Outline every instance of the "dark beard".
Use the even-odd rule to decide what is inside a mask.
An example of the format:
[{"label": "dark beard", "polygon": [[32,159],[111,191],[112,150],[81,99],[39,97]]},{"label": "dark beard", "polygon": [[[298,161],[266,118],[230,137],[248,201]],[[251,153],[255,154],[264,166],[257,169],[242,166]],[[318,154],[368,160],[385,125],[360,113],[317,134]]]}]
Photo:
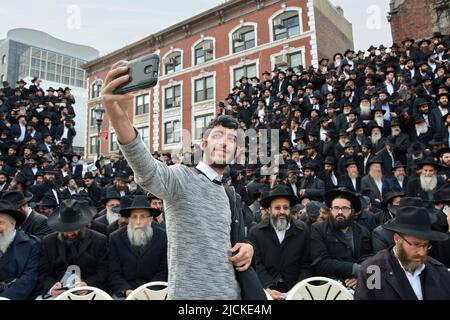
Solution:
[{"label": "dark beard", "polygon": [[221,169],[219,170],[224,170],[227,166],[229,164],[222,164],[213,163],[210,165],[212,168]]},{"label": "dark beard", "polygon": [[331,215],[330,218],[330,220],[332,224],[336,231],[337,230],[342,230],[347,228],[350,224],[350,219],[340,220],[339,221]]}]

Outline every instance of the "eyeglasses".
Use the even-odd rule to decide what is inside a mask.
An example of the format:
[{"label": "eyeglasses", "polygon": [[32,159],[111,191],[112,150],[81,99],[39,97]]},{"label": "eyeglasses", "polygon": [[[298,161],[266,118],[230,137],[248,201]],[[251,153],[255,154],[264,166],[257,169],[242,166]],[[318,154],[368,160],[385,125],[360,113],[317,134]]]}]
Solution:
[{"label": "eyeglasses", "polygon": [[282,208],[284,211],[289,211],[290,209],[290,207],[288,206],[276,206],[272,208],[276,211],[281,211]]},{"label": "eyeglasses", "polygon": [[129,217],[129,220],[137,221],[138,220],[145,221],[149,219],[151,217],[149,216],[144,217],[142,216],[132,216],[134,217]]},{"label": "eyeglasses", "polygon": [[332,208],[331,206],[331,211],[335,213],[336,213],[342,210],[343,213],[350,213],[352,209],[352,208],[344,206],[344,207],[333,206]]},{"label": "eyeglasses", "polygon": [[421,244],[423,245],[414,244],[409,241],[403,236],[400,235],[400,236],[406,243],[412,247],[417,250],[424,249],[428,250],[427,251],[431,249],[432,247],[432,245],[427,245]]}]

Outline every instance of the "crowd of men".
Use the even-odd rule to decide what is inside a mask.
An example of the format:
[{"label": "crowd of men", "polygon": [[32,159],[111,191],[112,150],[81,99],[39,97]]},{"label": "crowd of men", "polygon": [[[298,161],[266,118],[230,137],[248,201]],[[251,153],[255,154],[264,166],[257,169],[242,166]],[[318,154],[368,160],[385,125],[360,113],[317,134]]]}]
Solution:
[{"label": "crowd of men", "polygon": [[[450,66],[450,38],[436,32],[431,38],[418,41],[407,39],[389,48],[371,46],[366,52],[349,50],[320,60],[318,68],[298,66],[263,73],[262,79],[244,77],[219,106],[219,113],[238,119],[240,130],[278,129],[280,150],[246,149],[240,156],[245,162],[228,166],[222,180],[233,187],[242,199],[247,238],[254,247],[253,265],[262,284],[273,299],[284,299],[288,291],[298,282],[314,275],[337,279],[350,288],[356,288],[356,297],[363,299],[450,299],[450,273],[442,274],[442,268],[450,268],[449,212],[450,204],[450,116],[449,112]],[[42,90],[39,78],[34,78],[30,87],[21,79],[14,89],[5,81],[0,92],[0,295],[12,299],[53,299],[71,287],[87,285],[104,289],[119,299],[127,297],[133,289],[147,282],[167,279],[167,242],[163,201],[143,191],[134,180],[132,171],[121,155],[111,155],[109,161],[102,157],[87,171],[78,154],[73,153],[72,142],[75,135],[75,101],[68,88]],[[362,285],[369,263],[390,260],[388,264],[398,278],[394,289],[374,294]],[[195,165],[190,161],[199,150],[193,145],[192,153],[183,154],[181,161],[165,152],[161,161],[169,165]],[[250,162],[267,151],[272,152],[273,163]],[[278,164],[275,171],[270,171],[274,161]],[[159,160],[161,155],[154,151],[153,156]]]}]

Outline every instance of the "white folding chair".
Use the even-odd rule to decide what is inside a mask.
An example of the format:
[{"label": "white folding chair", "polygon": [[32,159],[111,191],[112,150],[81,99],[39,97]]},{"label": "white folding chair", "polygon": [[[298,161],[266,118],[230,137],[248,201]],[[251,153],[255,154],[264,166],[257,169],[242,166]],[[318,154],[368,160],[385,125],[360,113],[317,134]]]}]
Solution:
[{"label": "white folding chair", "polygon": [[273,300],[272,296],[270,295],[268,291],[264,289],[267,299],[268,300]]},{"label": "white folding chair", "polygon": [[[114,300],[109,294],[102,290],[98,288],[89,286],[85,286],[83,287],[76,287],[68,290],[63,293],[53,300]],[[88,291],[88,293],[84,295],[80,295],[81,291]]]},{"label": "white folding chair", "polygon": [[353,296],[347,289],[347,288],[338,282],[332,279],[324,277],[311,277],[300,282],[295,285],[289,292],[285,300],[353,300]]},{"label": "white folding chair", "polygon": [[[154,281],[156,282],[151,282],[144,284],[137,288],[133,290],[131,294],[125,300],[166,300],[168,289],[168,283],[161,281]],[[154,287],[164,287],[161,289],[154,289]]]},{"label": "white folding chair", "polygon": [[11,300],[5,297],[0,297],[0,300]]}]

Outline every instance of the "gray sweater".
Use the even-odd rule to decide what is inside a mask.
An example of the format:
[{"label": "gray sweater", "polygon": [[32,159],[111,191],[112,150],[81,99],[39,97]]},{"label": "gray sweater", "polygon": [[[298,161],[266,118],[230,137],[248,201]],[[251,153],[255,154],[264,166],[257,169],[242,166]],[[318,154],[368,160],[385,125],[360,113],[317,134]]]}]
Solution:
[{"label": "gray sweater", "polygon": [[185,166],[176,165],[168,166],[153,158],[139,136],[134,141],[127,145],[118,144],[134,173],[136,182],[145,190],[164,200],[168,246],[168,299],[189,299],[193,300],[220,299],[229,300],[240,299],[240,288],[235,276],[234,267],[228,259],[228,251],[231,247],[230,235],[231,225],[231,213],[228,199],[223,186],[213,183],[205,176]]}]

